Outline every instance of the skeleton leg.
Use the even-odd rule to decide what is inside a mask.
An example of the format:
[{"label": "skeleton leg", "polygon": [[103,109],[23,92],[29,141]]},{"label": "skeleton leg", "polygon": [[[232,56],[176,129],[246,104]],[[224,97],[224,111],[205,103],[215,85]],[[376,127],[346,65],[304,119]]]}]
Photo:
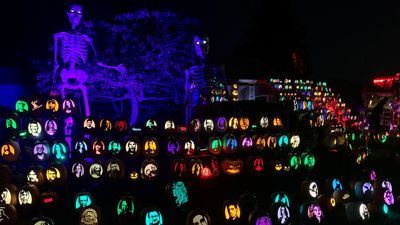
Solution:
[{"label": "skeleton leg", "polygon": [[62,90],[60,90],[62,99],[65,99],[65,87],[66,89],[65,84],[62,84],[60,89]]},{"label": "skeleton leg", "polygon": [[80,88],[82,92],[85,108],[85,114],[86,116],[90,116],[90,111],[88,98],[87,91],[87,87],[83,85],[80,85]]}]

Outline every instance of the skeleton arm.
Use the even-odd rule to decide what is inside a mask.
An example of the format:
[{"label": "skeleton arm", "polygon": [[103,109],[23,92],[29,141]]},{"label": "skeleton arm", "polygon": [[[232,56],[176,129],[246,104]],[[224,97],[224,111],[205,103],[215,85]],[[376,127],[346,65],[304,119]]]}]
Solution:
[{"label": "skeleton arm", "polygon": [[58,55],[58,45],[59,39],[61,34],[59,33],[55,33],[54,36],[54,62],[53,62],[54,64],[52,76],[52,82],[55,79],[58,68],[59,70]]},{"label": "skeleton arm", "polygon": [[[120,64],[116,66],[111,66],[104,63],[100,61],[97,61],[97,65],[104,68],[110,69],[114,69],[123,75],[126,75],[127,72],[125,66],[122,64]],[[89,41],[90,47],[91,47],[93,51],[95,56],[97,56],[97,53],[95,48],[91,39],[89,37],[88,43]]]}]

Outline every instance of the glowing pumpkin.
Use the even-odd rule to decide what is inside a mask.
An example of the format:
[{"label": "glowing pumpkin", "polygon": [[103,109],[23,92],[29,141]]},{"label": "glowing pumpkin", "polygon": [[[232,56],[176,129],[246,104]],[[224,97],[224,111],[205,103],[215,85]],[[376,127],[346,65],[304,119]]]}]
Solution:
[{"label": "glowing pumpkin", "polygon": [[5,184],[0,186],[0,204],[2,205],[6,204],[11,205],[16,205],[17,203],[17,189],[15,185],[11,184]]},{"label": "glowing pumpkin", "polygon": [[209,146],[208,146],[210,153],[214,155],[218,155],[221,151],[223,146],[222,147],[222,142],[220,138],[218,137],[210,137],[209,140]]},{"label": "glowing pumpkin", "polygon": [[255,142],[255,149],[258,151],[262,151],[266,149],[267,147],[267,138],[264,134],[263,136],[257,136],[259,137],[255,136],[254,138]]},{"label": "glowing pumpkin", "polygon": [[277,146],[277,138],[273,136],[269,136],[267,139],[267,145],[270,150],[271,148],[271,150],[276,148]]},{"label": "glowing pumpkin", "polygon": [[347,203],[345,206],[346,215],[347,219],[351,222],[358,222],[356,223],[364,222],[368,221],[370,218],[370,213],[368,208],[366,204],[359,202],[350,202],[352,203]]},{"label": "glowing pumpkin", "polygon": [[36,218],[32,219],[32,223],[30,224],[35,225],[54,225],[54,223],[52,219],[47,217],[38,217],[40,218]]},{"label": "glowing pumpkin", "polygon": [[193,140],[188,137],[184,137],[182,141],[183,145],[183,151],[184,155],[189,156],[194,155],[196,150],[196,146]]},{"label": "glowing pumpkin", "polygon": [[167,147],[166,145],[167,152],[168,154],[173,155],[179,154],[181,149],[180,150],[181,146],[180,143],[178,139],[174,137],[168,137],[167,142]]},{"label": "glowing pumpkin", "polygon": [[164,129],[167,131],[174,131],[176,127],[175,128],[175,124],[174,121],[170,120],[167,120],[164,125]]},{"label": "glowing pumpkin", "polygon": [[241,215],[241,209],[239,203],[236,201],[225,201],[224,204],[224,209],[225,221],[228,222],[233,223],[237,223],[240,221]]},{"label": "glowing pumpkin", "polygon": [[55,99],[50,99],[46,101],[46,107],[45,105],[46,110],[52,113],[58,112],[59,108],[59,104],[57,100]]},{"label": "glowing pumpkin", "polygon": [[197,178],[201,176],[204,167],[203,165],[203,161],[199,159],[191,159],[189,163],[190,175]]},{"label": "glowing pumpkin", "polygon": [[71,172],[72,178],[76,179],[80,179],[84,178],[87,173],[87,169],[86,164],[84,161],[78,161],[72,164]]},{"label": "glowing pumpkin", "polygon": [[205,131],[208,133],[212,132],[214,129],[214,123],[212,119],[206,119],[204,120],[204,124],[203,126]]},{"label": "glowing pumpkin", "polygon": [[157,122],[154,120],[152,119],[148,119],[150,120],[147,120],[145,127],[148,132],[156,132],[158,128]]},{"label": "glowing pumpkin", "polygon": [[47,167],[46,172],[46,179],[49,184],[54,185],[60,185],[64,183],[66,181],[67,177],[67,171],[64,165],[57,163],[59,164],[52,164]]},{"label": "glowing pumpkin", "polygon": [[153,159],[148,159],[144,160],[141,166],[141,175],[144,180],[151,181],[157,178],[159,174],[159,167],[157,161],[156,161]]},{"label": "glowing pumpkin", "polygon": [[251,213],[249,217],[249,224],[252,225],[272,225],[272,222],[270,217],[268,213],[265,212],[260,210],[256,210]]},{"label": "glowing pumpkin", "polygon": [[85,130],[86,131],[90,131],[95,129],[96,128],[96,124],[94,120],[93,119],[88,117],[89,118],[85,118],[83,123],[83,127]]},{"label": "glowing pumpkin", "polygon": [[254,174],[258,175],[262,173],[264,171],[265,165],[264,167],[265,163],[263,157],[259,156],[253,156],[255,157],[250,157],[248,160],[248,165],[249,171],[250,171]]},{"label": "glowing pumpkin", "polygon": [[306,223],[313,224],[320,224],[323,222],[324,216],[323,212],[319,204],[315,203],[309,203],[301,205],[300,210],[300,212],[304,220],[308,222]]},{"label": "glowing pumpkin", "polygon": [[239,126],[242,131],[246,131],[249,127],[250,125],[250,121],[248,117],[241,117],[239,120]]},{"label": "glowing pumpkin", "polygon": [[141,214],[145,225],[153,225],[155,224],[160,225],[165,225],[163,215],[159,209],[155,208],[147,208],[143,210]]},{"label": "glowing pumpkin", "polygon": [[152,157],[158,155],[158,150],[159,148],[157,139],[154,137],[147,137],[142,141],[144,142],[143,153],[146,157]]},{"label": "glowing pumpkin", "polygon": [[172,163],[172,168],[171,168],[173,175],[178,176],[176,177],[181,177],[185,176],[186,172],[186,164],[184,159],[175,159]]},{"label": "glowing pumpkin", "polygon": [[25,113],[29,111],[29,107],[27,102],[24,100],[17,100],[16,104],[15,105],[15,110],[19,113]]},{"label": "glowing pumpkin", "polygon": [[124,164],[121,160],[117,159],[110,159],[107,165],[107,172],[108,178],[112,179],[113,180],[121,179],[124,177],[125,173],[125,168]]},{"label": "glowing pumpkin", "polygon": [[140,143],[138,139],[134,137],[133,137],[126,142],[125,147],[125,152],[130,156],[135,156],[139,154],[140,150]]},{"label": "glowing pumpkin", "polygon": [[82,156],[88,153],[89,148],[88,147],[88,141],[83,139],[79,139],[74,142],[73,148],[73,152],[72,152],[74,156]]},{"label": "glowing pumpkin", "polygon": [[114,127],[115,131],[120,132],[118,133],[123,133],[127,131],[128,131],[128,124],[126,120],[119,119],[121,120],[117,120],[115,123]]},{"label": "glowing pumpkin", "polygon": [[41,136],[42,131],[42,127],[40,123],[38,121],[34,120],[33,120],[28,123],[28,132],[31,136],[36,138]]},{"label": "glowing pumpkin", "polygon": [[20,155],[20,147],[18,142],[12,141],[8,141],[10,142],[7,142],[1,146],[1,157],[7,162],[12,162],[17,161]]},{"label": "glowing pumpkin", "polygon": [[200,131],[201,129],[201,123],[199,119],[193,119],[192,121],[191,119],[190,126],[190,131],[196,133]]},{"label": "glowing pumpkin", "polygon": [[103,176],[104,170],[102,164],[99,162],[95,162],[91,164],[89,168],[89,174],[92,178],[97,179],[98,179]]},{"label": "glowing pumpkin", "polygon": [[118,155],[121,151],[121,144],[117,141],[110,141],[108,147],[108,152],[109,152],[113,155]]},{"label": "glowing pumpkin", "polygon": [[67,159],[69,157],[68,152],[69,152],[66,144],[65,144],[61,142],[56,142],[58,141],[54,142],[52,148],[51,147],[51,152],[53,156],[54,159],[58,161],[63,161]]},{"label": "glowing pumpkin", "polygon": [[251,136],[247,135],[242,135],[240,138],[240,145],[242,150],[245,151],[249,151],[253,149],[253,140]]},{"label": "glowing pumpkin", "polygon": [[241,159],[233,160],[227,159],[223,159],[221,163],[221,167],[223,172],[228,175],[237,175],[241,173],[243,169],[243,162]]},{"label": "glowing pumpkin", "polygon": [[58,126],[56,120],[50,119],[48,120],[46,120],[44,128],[45,128],[45,131],[48,136],[55,136],[57,134]]},{"label": "glowing pumpkin", "polygon": [[76,105],[74,100],[72,99],[66,98],[68,99],[64,99],[62,103],[62,109],[64,113],[68,115],[71,114],[75,113],[76,111]]},{"label": "glowing pumpkin", "polygon": [[88,207],[82,210],[80,214],[80,225],[99,225],[100,223],[100,212],[98,208],[99,207],[92,206],[90,207]]},{"label": "glowing pumpkin", "polygon": [[132,196],[122,196],[119,200],[117,205],[116,212],[118,219],[121,223],[126,223],[132,220],[134,215],[135,209],[134,200]]},{"label": "glowing pumpkin", "polygon": [[87,192],[80,192],[76,194],[74,201],[74,209],[78,211],[87,207],[91,206],[94,202],[94,200],[91,194]]},{"label": "glowing pumpkin", "polygon": [[205,211],[200,209],[195,209],[197,210],[192,210],[187,216],[185,225],[211,225],[211,222],[209,214]]},{"label": "glowing pumpkin", "polygon": [[30,185],[22,187],[18,193],[18,202],[21,207],[30,207],[35,205],[39,203],[38,200],[38,199],[40,195],[39,189],[34,185]]},{"label": "glowing pumpkin", "polygon": [[38,186],[42,185],[45,181],[45,175],[43,169],[44,168],[38,167],[33,167],[29,169],[28,168],[27,175],[27,181],[29,184],[33,184],[37,186]]},{"label": "glowing pumpkin", "polygon": [[265,129],[266,128],[268,127],[269,123],[268,117],[266,116],[264,116],[260,118],[260,123],[259,123],[261,128]]},{"label": "glowing pumpkin", "polygon": [[231,117],[229,120],[228,124],[228,128],[230,128],[232,130],[237,130],[239,127],[239,121],[237,117]]},{"label": "glowing pumpkin", "polygon": [[233,134],[226,134],[223,138],[223,144],[222,149],[224,153],[231,154],[237,152],[238,142],[236,138]]},{"label": "glowing pumpkin", "polygon": [[105,151],[105,145],[103,141],[101,140],[95,140],[93,143],[92,148],[93,154],[97,156],[103,155]]},{"label": "glowing pumpkin", "polygon": [[106,133],[111,131],[113,127],[112,124],[112,122],[110,120],[106,119],[101,119],[100,122],[99,126],[101,131],[105,132]]},{"label": "glowing pumpkin", "polygon": [[218,117],[216,120],[216,129],[218,132],[222,132],[222,133],[226,131],[227,127],[227,119],[226,121],[225,117]]}]

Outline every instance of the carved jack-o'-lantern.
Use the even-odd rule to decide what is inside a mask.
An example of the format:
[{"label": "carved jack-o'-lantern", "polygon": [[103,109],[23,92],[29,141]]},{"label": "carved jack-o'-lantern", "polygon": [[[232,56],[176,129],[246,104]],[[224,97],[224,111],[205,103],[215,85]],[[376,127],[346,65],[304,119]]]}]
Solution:
[{"label": "carved jack-o'-lantern", "polygon": [[104,141],[100,140],[95,140],[93,143],[92,148],[93,154],[97,156],[100,156],[104,154],[105,150],[105,146]]},{"label": "carved jack-o'-lantern", "polygon": [[224,209],[225,221],[228,222],[233,223],[237,223],[240,221],[241,215],[241,208],[238,202],[236,201],[228,201],[224,202]]},{"label": "carved jack-o'-lantern", "polygon": [[232,117],[229,119],[228,126],[231,130],[237,130],[239,127],[239,119],[236,117]]},{"label": "carved jack-o'-lantern", "polygon": [[0,149],[1,156],[5,161],[9,162],[13,162],[19,159],[20,151],[21,153],[19,143],[14,141],[4,143],[1,147],[1,151]]},{"label": "carved jack-o'-lantern", "polygon": [[222,149],[224,153],[230,154],[235,152],[237,151],[238,143],[237,139],[236,138],[233,134],[226,134],[223,138],[223,145]]},{"label": "carved jack-o'-lantern", "polygon": [[182,141],[183,145],[183,151],[184,155],[189,156],[194,155],[196,150],[196,146],[193,140],[188,137],[184,137]]},{"label": "carved jack-o'-lantern", "polygon": [[36,218],[32,219],[32,223],[30,224],[35,225],[54,225],[54,223],[52,219],[47,217],[38,217],[40,218]]},{"label": "carved jack-o'-lantern", "polygon": [[83,161],[78,161],[74,163],[73,162],[71,169],[71,177],[74,179],[81,179],[85,177],[86,177],[87,171],[86,163]]},{"label": "carved jack-o'-lantern", "polygon": [[122,161],[118,159],[112,159],[108,162],[107,167],[107,174],[108,178],[113,179],[120,179],[124,177],[125,171],[125,167]]},{"label": "carved jack-o'-lantern", "polygon": [[0,204],[7,204],[16,205],[17,203],[17,189],[15,185],[11,184],[0,185]]},{"label": "carved jack-o'-lantern", "polygon": [[273,205],[283,206],[290,207],[290,202],[289,198],[287,194],[283,192],[278,192],[280,193],[275,193],[272,195]]},{"label": "carved jack-o'-lantern", "polygon": [[254,174],[258,175],[262,173],[264,170],[264,165],[265,165],[263,157],[259,156],[253,156],[255,157],[250,157],[247,162],[248,164],[249,171],[250,171]]},{"label": "carved jack-o'-lantern", "polygon": [[167,131],[174,131],[176,127],[175,128],[175,124],[174,121],[170,120],[167,120],[164,125],[164,129]]},{"label": "carved jack-o'-lantern", "polygon": [[76,105],[74,100],[72,99],[66,98],[68,99],[64,99],[62,103],[62,109],[64,113],[68,115],[68,114],[72,114],[76,112]]},{"label": "carved jack-o'-lantern", "polygon": [[301,158],[296,154],[290,154],[288,160],[289,160],[289,164],[291,168],[295,170],[299,169],[299,168],[301,164]]},{"label": "carved jack-o'-lantern", "polygon": [[220,153],[222,149],[223,148],[221,139],[218,137],[210,137],[209,140],[209,145],[208,147],[211,154],[216,155]]},{"label": "carved jack-o'-lantern", "polygon": [[267,128],[269,124],[269,121],[267,116],[263,116],[262,118],[261,116],[260,123],[260,127],[263,128]]},{"label": "carved jack-o'-lantern", "polygon": [[153,224],[161,225],[165,225],[164,220],[162,212],[159,209],[155,208],[147,208],[143,210],[141,214],[145,225],[155,225]]},{"label": "carved jack-o'-lantern", "polygon": [[55,99],[50,99],[46,101],[46,107],[45,105],[46,110],[52,113],[58,112],[59,108],[59,104],[57,100]]},{"label": "carved jack-o'-lantern", "polygon": [[283,167],[282,163],[279,161],[275,161],[274,165],[274,169],[277,173],[278,172],[282,171]]},{"label": "carved jack-o'-lantern", "polygon": [[134,200],[132,196],[122,196],[119,200],[117,205],[116,212],[118,219],[121,223],[126,223],[132,220],[134,215],[135,209]]},{"label": "carved jack-o'-lantern", "polygon": [[254,141],[255,139],[255,149],[258,151],[262,151],[266,149],[267,147],[267,138],[264,134],[263,136],[255,136]]},{"label": "carved jack-o'-lantern", "polygon": [[250,121],[249,118],[245,117],[241,117],[239,120],[239,126],[242,131],[244,131],[248,129],[250,125]]},{"label": "carved jack-o'-lantern", "polygon": [[307,169],[313,169],[315,165],[316,160],[314,155],[312,153],[308,152],[305,152],[301,154],[301,160],[303,167],[305,167]]},{"label": "carved jack-o'-lantern", "polygon": [[13,205],[5,204],[1,203],[3,204],[0,204],[0,220],[2,224],[8,225],[12,225],[17,224],[17,212],[14,206]]},{"label": "carved jack-o'-lantern", "polygon": [[86,131],[90,131],[95,129],[96,128],[96,124],[94,120],[91,118],[85,118],[83,122],[83,127]]},{"label": "carved jack-o'-lantern", "polygon": [[181,177],[185,176],[186,172],[186,164],[184,159],[176,159],[172,162],[171,166],[171,170],[174,176]]},{"label": "carved jack-o'-lantern", "polygon": [[92,206],[90,207],[88,207],[82,210],[80,214],[80,225],[99,225],[100,223],[100,212],[98,208],[99,207]]},{"label": "carved jack-o'-lantern", "polygon": [[267,147],[270,149],[275,149],[277,146],[277,138],[273,136],[269,136],[267,139]]},{"label": "carved jack-o'-lantern", "polygon": [[237,175],[241,173],[243,169],[243,161],[240,159],[233,160],[227,159],[226,159],[221,162],[221,167],[223,172],[228,175]]},{"label": "carved jack-o'-lantern", "polygon": [[191,159],[189,163],[189,169],[188,167],[191,176],[193,177],[197,177],[197,178],[201,176],[204,167],[203,163],[204,164],[202,160],[198,159]]},{"label": "carved jack-o'-lantern", "polygon": [[63,161],[67,159],[68,157],[68,149],[66,144],[61,142],[56,142],[58,141],[54,142],[52,146],[51,151],[52,154],[54,159],[58,161]]},{"label": "carved jack-o'-lantern", "polygon": [[283,125],[281,118],[278,116],[276,116],[273,120],[273,126],[276,127],[282,127]]},{"label": "carved jack-o'-lantern", "polygon": [[252,137],[248,135],[243,135],[242,137],[241,135],[240,141],[240,145],[242,150],[245,151],[249,151],[253,149],[253,145],[254,145]]},{"label": "carved jack-o'-lantern", "polygon": [[54,136],[56,135],[58,130],[58,126],[56,120],[50,119],[48,121],[47,119],[44,126],[46,134],[50,136]]},{"label": "carved jack-o'-lantern", "polygon": [[227,128],[227,119],[226,121],[225,117],[218,117],[215,122],[216,126],[215,126],[217,131],[220,132],[225,132]]},{"label": "carved jack-o'-lantern", "polygon": [[214,123],[212,119],[205,119],[204,122],[203,126],[205,131],[208,132],[208,133],[213,131],[214,129]]},{"label": "carved jack-o'-lantern", "polygon": [[88,153],[89,148],[88,145],[89,142],[88,141],[83,139],[79,139],[74,142],[72,154],[75,156],[82,156]]},{"label": "carved jack-o'-lantern", "polygon": [[298,135],[293,135],[290,139],[290,147],[294,149],[298,148],[300,144],[300,136]]},{"label": "carved jack-o'-lantern", "polygon": [[15,103],[15,108],[18,113],[25,113],[29,111],[29,108],[28,103],[24,100],[17,100],[16,105]]},{"label": "carved jack-o'-lantern", "polygon": [[144,138],[143,143],[144,147],[143,148],[143,154],[147,157],[152,157],[158,155],[159,149],[158,142],[156,138],[154,137],[146,137],[148,138]]},{"label": "carved jack-o'-lantern", "polygon": [[42,127],[41,125],[38,121],[34,120],[33,120],[28,123],[28,132],[31,136],[36,138],[40,137],[40,136],[42,132]]},{"label": "carved jack-o'-lantern", "polygon": [[29,184],[33,184],[38,186],[42,185],[45,181],[45,175],[43,169],[44,168],[38,167],[33,167],[30,169],[28,169],[27,174],[27,181]]},{"label": "carved jack-o'-lantern", "polygon": [[191,131],[196,133],[199,132],[200,132],[201,128],[201,123],[199,119],[193,119],[190,123],[190,129]]},{"label": "carved jack-o'-lantern", "polygon": [[209,214],[205,211],[204,210],[196,209],[197,210],[192,210],[188,215],[186,219],[186,225],[211,225],[211,222]]},{"label": "carved jack-o'-lantern", "polygon": [[104,173],[104,169],[101,163],[99,162],[95,162],[91,164],[89,168],[89,174],[92,178],[96,179],[100,179],[98,178],[102,177],[103,173]]},{"label": "carved jack-o'-lantern", "polygon": [[38,204],[38,199],[40,195],[40,193],[38,189],[35,185],[30,185],[22,187],[18,193],[18,202],[20,206],[25,207],[29,207]]},{"label": "carved jack-o'-lantern", "polygon": [[126,142],[125,147],[125,153],[130,156],[135,156],[139,154],[140,152],[140,143],[138,139],[138,138],[133,137]]},{"label": "carved jack-o'-lantern", "polygon": [[180,153],[181,147],[180,143],[178,139],[174,137],[168,137],[166,146],[167,152],[167,153],[171,155],[175,155]]},{"label": "carved jack-o'-lantern", "polygon": [[108,152],[112,154],[113,155],[118,155],[121,151],[121,144],[117,141],[110,141],[108,145]]},{"label": "carved jack-o'-lantern", "polygon": [[289,144],[289,138],[285,135],[281,135],[278,139],[278,146],[281,148],[286,148]]},{"label": "carved jack-o'-lantern", "polygon": [[49,184],[56,185],[60,185],[64,183],[66,181],[67,177],[67,171],[64,165],[60,164],[52,164],[48,166],[46,170],[46,179]]},{"label": "carved jack-o'-lantern", "polygon": [[347,220],[348,219],[351,222],[358,222],[356,223],[364,222],[368,221],[370,218],[370,213],[368,208],[366,204],[359,202],[350,202],[352,203],[347,203],[345,207]]},{"label": "carved jack-o'-lantern", "polygon": [[144,160],[141,166],[141,175],[144,180],[151,181],[157,178],[159,174],[159,167],[157,161],[153,159],[147,159],[145,160]]},{"label": "carved jack-o'-lantern", "polygon": [[106,133],[111,131],[113,127],[112,122],[108,119],[101,119],[99,124],[99,128],[102,132]]},{"label": "carved jack-o'-lantern", "polygon": [[147,120],[145,127],[147,131],[152,132],[156,132],[158,128],[157,122],[155,120],[151,119]]},{"label": "carved jack-o'-lantern", "polygon": [[324,216],[323,212],[319,204],[315,203],[306,203],[308,204],[304,204],[300,207],[300,211],[303,218],[309,224],[318,224],[322,223]]},{"label": "carved jack-o'-lantern", "polygon": [[74,200],[74,209],[76,210],[80,210],[87,207],[91,206],[94,202],[94,200],[91,194],[87,192],[79,192],[81,193],[77,193]]},{"label": "carved jack-o'-lantern", "polygon": [[126,120],[124,120],[120,119],[122,120],[117,120],[115,123],[114,129],[116,129],[114,130],[120,133],[123,133],[127,131],[128,131],[128,124]]}]

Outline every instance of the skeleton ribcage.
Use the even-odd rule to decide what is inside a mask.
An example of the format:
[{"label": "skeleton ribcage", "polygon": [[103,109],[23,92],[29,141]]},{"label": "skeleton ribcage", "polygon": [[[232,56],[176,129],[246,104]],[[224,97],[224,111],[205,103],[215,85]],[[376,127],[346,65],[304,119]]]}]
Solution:
[{"label": "skeleton ribcage", "polygon": [[68,68],[73,69],[77,67],[79,67],[83,65],[87,62],[89,49],[89,44],[87,36],[80,34],[74,34],[64,33],[61,37],[60,52],[62,61],[67,67]]}]

